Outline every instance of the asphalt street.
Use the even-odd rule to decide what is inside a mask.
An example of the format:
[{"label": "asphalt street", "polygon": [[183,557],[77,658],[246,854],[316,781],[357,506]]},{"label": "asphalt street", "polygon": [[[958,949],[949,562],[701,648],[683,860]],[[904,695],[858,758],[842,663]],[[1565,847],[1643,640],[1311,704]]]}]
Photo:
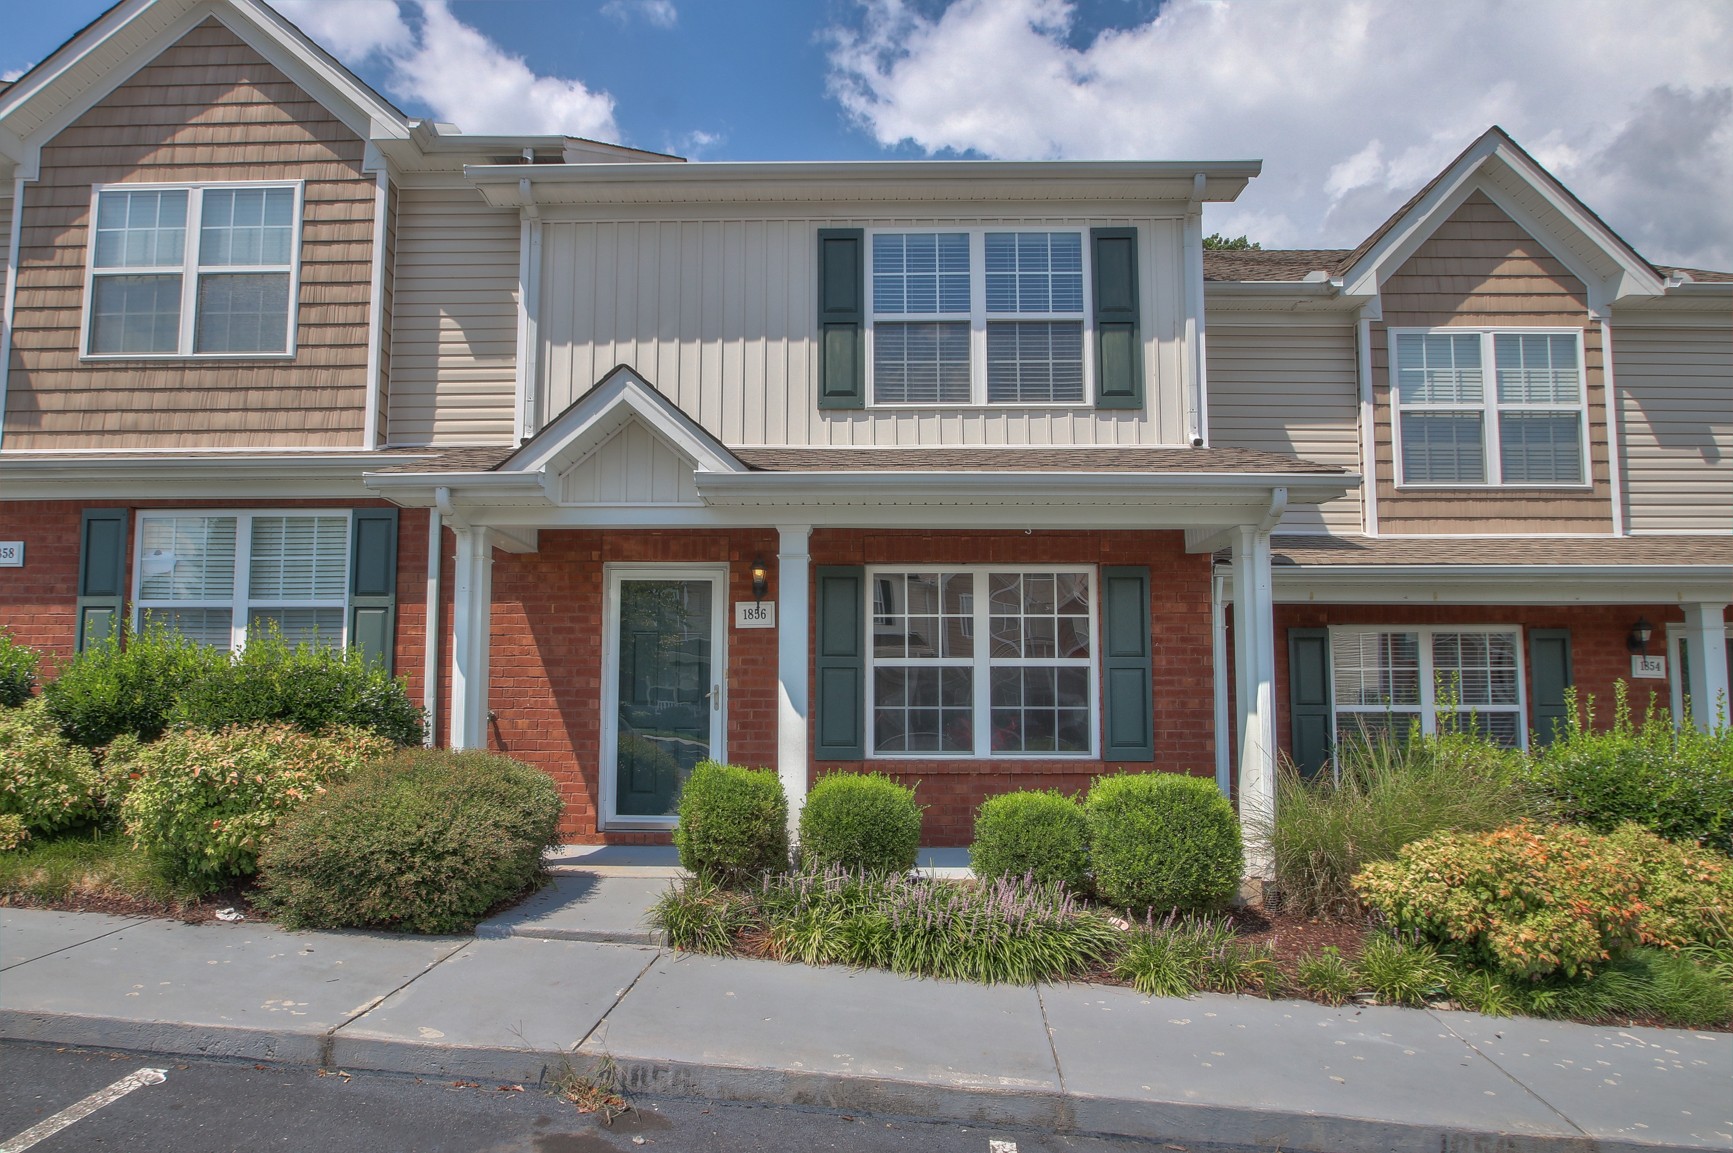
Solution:
[{"label": "asphalt street", "polygon": [[21,1135],[145,1068],[163,1070],[162,1083],[138,1085],[29,1147],[38,1153],[131,1151],[209,1153],[279,1148],[337,1153],[457,1153],[620,1153],[637,1149],[738,1151],[837,1150],[864,1153],[919,1150],[940,1153],[1083,1153],[1186,1148],[1192,1153],[1237,1153],[1227,1147],[1094,1139],[910,1119],[679,1100],[641,1100],[609,1126],[537,1088],[428,1081],[402,1076],[150,1056],[0,1043],[0,1153],[15,1153]]}]

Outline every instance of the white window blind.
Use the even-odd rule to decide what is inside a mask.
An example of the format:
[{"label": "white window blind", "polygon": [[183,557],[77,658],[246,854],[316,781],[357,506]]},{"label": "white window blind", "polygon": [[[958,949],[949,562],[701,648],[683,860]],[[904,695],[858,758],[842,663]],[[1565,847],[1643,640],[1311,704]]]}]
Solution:
[{"label": "white window blind", "polygon": [[1509,748],[1526,745],[1518,629],[1421,627],[1412,629],[1332,628],[1330,645],[1337,740],[1376,735],[1404,736],[1416,722],[1425,734],[1445,728],[1474,728]]}]

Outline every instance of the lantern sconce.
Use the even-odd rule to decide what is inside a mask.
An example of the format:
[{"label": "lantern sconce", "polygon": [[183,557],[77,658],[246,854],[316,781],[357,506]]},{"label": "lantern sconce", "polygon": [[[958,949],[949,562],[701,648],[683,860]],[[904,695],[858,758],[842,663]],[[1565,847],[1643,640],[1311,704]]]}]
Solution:
[{"label": "lantern sconce", "polygon": [[1627,650],[1633,654],[1647,655],[1647,646],[1653,631],[1653,626],[1644,618],[1640,616],[1637,621],[1632,627],[1627,639]]},{"label": "lantern sconce", "polygon": [[756,604],[762,602],[768,590],[768,575],[766,565],[761,555],[753,560],[751,571],[751,590]]}]

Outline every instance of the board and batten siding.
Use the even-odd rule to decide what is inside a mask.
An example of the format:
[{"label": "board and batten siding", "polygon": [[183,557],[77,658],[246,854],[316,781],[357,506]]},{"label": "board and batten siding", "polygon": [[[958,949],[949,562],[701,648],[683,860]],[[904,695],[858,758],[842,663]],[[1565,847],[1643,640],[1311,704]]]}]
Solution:
[{"label": "board and batten siding", "polygon": [[[4,437],[8,450],[197,448],[360,447],[366,401],[375,178],[362,170],[365,143],[313,98],[215,19],[210,18],[150,62],[43,146],[39,181],[26,184]],[[81,360],[80,337],[93,184],[197,181],[300,180],[305,184],[296,352],[292,360],[206,359]]]},{"label": "board and batten siding", "polygon": [[[1378,521],[1382,534],[1511,534],[1608,533],[1612,532],[1611,475],[1599,325],[1590,321],[1585,285],[1482,192],[1471,195],[1381,288],[1383,322],[1371,325]],[[1529,327],[1583,329],[1588,429],[1588,486],[1567,490],[1531,488],[1397,488],[1394,475],[1388,329],[1451,327]]]},{"label": "board and batten siding", "polygon": [[[1212,316],[1207,337],[1209,427],[1211,445],[1287,454],[1360,472],[1358,385],[1355,334],[1352,323],[1229,322]],[[1278,531],[1356,533],[1364,529],[1358,492],[1323,505],[1295,507],[1284,516]]]},{"label": "board and batten siding", "polygon": [[1733,532],[1733,324],[1725,317],[1710,325],[1676,326],[1621,324],[1616,316],[1612,325],[1616,390],[1619,397],[1620,435],[1627,494],[1627,523],[1631,532]]},{"label": "board and batten siding", "polygon": [[489,208],[472,187],[421,187],[402,186],[397,193],[387,437],[391,445],[442,445],[512,443],[515,434],[517,311],[520,221],[517,211]]},{"label": "board and batten siding", "polygon": [[[1012,219],[951,217],[554,221],[544,224],[540,290],[538,411],[544,422],[587,391],[616,365],[628,365],[719,439],[730,446],[1049,444],[1176,444],[1185,443],[1182,224],[1178,219],[1059,218],[1049,209]],[[819,409],[816,400],[816,240],[819,227],[930,229],[1006,226],[1081,229],[1109,224],[1138,227],[1146,403],[1143,411],[1097,411],[1090,408],[978,407]]]}]

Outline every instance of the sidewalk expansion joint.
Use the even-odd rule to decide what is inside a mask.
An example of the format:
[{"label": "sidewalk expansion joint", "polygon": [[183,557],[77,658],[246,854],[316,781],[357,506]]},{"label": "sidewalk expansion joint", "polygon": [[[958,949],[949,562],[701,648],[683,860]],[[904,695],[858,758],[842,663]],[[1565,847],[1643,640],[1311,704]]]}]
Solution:
[{"label": "sidewalk expansion joint", "polygon": [[607,1009],[576,1043],[572,1049],[572,1055],[576,1054],[588,1040],[600,1030],[614,1011],[635,988],[639,982],[648,971],[661,957],[663,950],[658,946],[649,959],[626,987],[618,992],[614,1000]]},{"label": "sidewalk expansion joint", "polygon": [[129,922],[105,933],[69,944],[40,955],[15,962],[0,968],[0,973],[54,956],[60,953],[86,945],[123,931],[135,925],[155,919],[150,917],[129,917]]},{"label": "sidewalk expansion joint", "polygon": [[367,1001],[344,1019],[327,1030],[320,1038],[320,1067],[329,1067],[335,1064],[333,1058],[336,1033],[396,995],[475,942],[472,936],[439,956],[420,971],[412,975],[395,987]]},{"label": "sidewalk expansion joint", "polygon": [[1437,1010],[1427,1008],[1426,1012],[1472,1052],[1487,1062],[1525,1093],[1547,1109],[1572,1131],[1586,1138],[1591,1135],[1532,1087],[1528,1085],[1473,1042],[1456,1031],[1447,1019]]},{"label": "sidewalk expansion joint", "polygon": [[1062,1097],[1069,1096],[1065,1075],[1057,1050],[1053,1029],[1049,1021],[1041,984],[1037,983],[1034,987],[1041,1014],[1042,1023],[1048,1042],[1058,1080],[1059,1092]]}]

